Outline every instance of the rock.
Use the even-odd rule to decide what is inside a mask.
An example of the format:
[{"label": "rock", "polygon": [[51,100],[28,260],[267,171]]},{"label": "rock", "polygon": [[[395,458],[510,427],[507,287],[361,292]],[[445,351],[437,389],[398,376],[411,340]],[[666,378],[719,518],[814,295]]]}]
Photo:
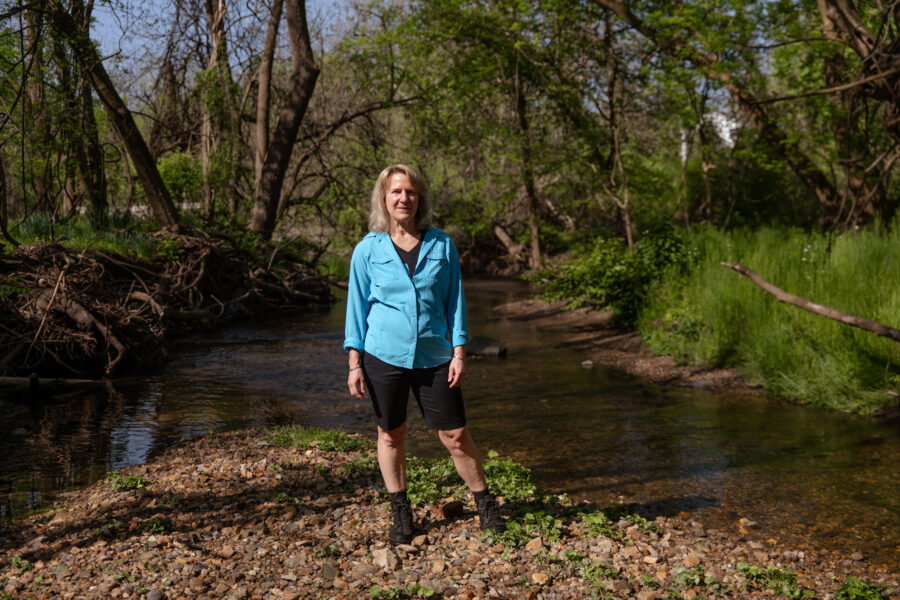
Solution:
[{"label": "rock", "polygon": [[864,558],[862,553],[858,552],[855,552],[850,555],[851,560],[857,561],[861,561]]},{"label": "rock", "polygon": [[28,433],[27,429],[20,427],[16,428],[12,431],[12,435],[17,436],[24,436]]},{"label": "rock", "polygon": [[322,575],[325,579],[330,580],[334,580],[337,576],[337,571],[335,567],[328,564],[324,564],[322,571]]},{"label": "rock", "polygon": [[537,537],[530,540],[525,546],[525,550],[533,554],[538,552],[544,549],[541,537]]},{"label": "rock", "polygon": [[445,519],[452,520],[461,517],[464,512],[464,506],[462,502],[458,501],[452,501],[446,503],[442,506],[441,511]]},{"label": "rock", "polygon": [[504,342],[491,338],[479,336],[472,336],[469,340],[466,346],[466,354],[473,356],[498,357],[505,356],[507,350]]},{"label": "rock", "polygon": [[594,365],[594,364],[593,360],[588,359],[581,362],[581,367],[587,369],[591,369]]},{"label": "rock", "polygon": [[384,548],[380,549],[376,549],[373,553],[373,560],[374,564],[388,571],[392,571],[397,567],[399,562],[396,556],[392,550],[388,548]]},{"label": "rock", "polygon": [[162,594],[159,590],[155,589],[153,589],[148,592],[146,596],[146,600],[161,600],[162,598]]},{"label": "rock", "polygon": [[543,586],[548,584],[550,580],[549,576],[545,573],[541,572],[536,572],[532,574],[532,579],[533,583]]},{"label": "rock", "polygon": [[442,573],[446,567],[445,561],[439,559],[432,562],[430,569],[432,573],[437,574]]},{"label": "rock", "polygon": [[235,553],[234,548],[230,545],[225,545],[218,552],[219,556],[226,559],[230,559]]},{"label": "rock", "polygon": [[637,600],[653,600],[659,597],[659,592],[654,590],[644,590],[637,593],[636,596]]}]

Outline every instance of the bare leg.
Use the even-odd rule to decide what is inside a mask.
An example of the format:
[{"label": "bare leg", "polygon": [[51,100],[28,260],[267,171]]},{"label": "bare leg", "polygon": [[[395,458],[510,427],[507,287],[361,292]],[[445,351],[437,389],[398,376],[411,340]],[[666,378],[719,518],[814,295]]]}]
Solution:
[{"label": "bare leg", "polygon": [[386,431],[378,427],[377,450],[378,463],[387,489],[389,493],[397,492],[406,489],[406,467],[405,444],[407,430],[406,423],[392,430]]},{"label": "bare leg", "polygon": [[466,426],[455,430],[439,430],[438,434],[441,441],[451,454],[457,471],[472,492],[479,492],[485,490],[487,486],[479,450],[472,439]]}]

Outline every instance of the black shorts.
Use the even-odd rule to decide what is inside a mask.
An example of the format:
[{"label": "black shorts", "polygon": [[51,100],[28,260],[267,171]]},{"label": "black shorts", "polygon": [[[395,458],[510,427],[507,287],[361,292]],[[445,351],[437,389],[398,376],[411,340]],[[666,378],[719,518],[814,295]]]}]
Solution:
[{"label": "black shorts", "polygon": [[459,387],[450,388],[447,380],[450,362],[435,367],[419,369],[407,369],[390,365],[369,354],[365,354],[362,363],[365,382],[374,408],[376,424],[386,431],[394,430],[406,422],[409,393],[412,390],[427,426],[432,429],[445,430],[457,429],[466,425],[462,394]]}]

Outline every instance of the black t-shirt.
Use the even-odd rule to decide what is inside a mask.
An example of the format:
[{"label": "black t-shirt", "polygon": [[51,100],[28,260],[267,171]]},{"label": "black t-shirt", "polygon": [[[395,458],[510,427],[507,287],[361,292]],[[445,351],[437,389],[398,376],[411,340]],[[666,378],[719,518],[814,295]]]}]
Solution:
[{"label": "black t-shirt", "polygon": [[411,278],[412,277],[417,263],[422,241],[420,238],[416,245],[408,252],[400,248],[396,243],[392,242],[397,252],[401,259],[408,268],[408,270]]}]

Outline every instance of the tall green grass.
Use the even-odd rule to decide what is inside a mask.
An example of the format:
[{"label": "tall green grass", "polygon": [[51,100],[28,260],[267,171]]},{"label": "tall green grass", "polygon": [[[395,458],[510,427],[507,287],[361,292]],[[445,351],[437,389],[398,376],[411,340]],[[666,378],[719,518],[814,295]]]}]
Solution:
[{"label": "tall green grass", "polygon": [[712,229],[697,229],[685,238],[685,262],[670,268],[651,290],[638,319],[638,329],[655,353],[671,354],[684,363],[734,367],[776,395],[832,409],[869,414],[898,403],[896,392],[900,387],[900,347],[898,343],[782,303],[733,270],[719,265],[720,261],[741,262],[781,289],[843,311],[900,328],[900,222],[888,233],[853,231],[838,235],[771,228],[725,233]]}]

